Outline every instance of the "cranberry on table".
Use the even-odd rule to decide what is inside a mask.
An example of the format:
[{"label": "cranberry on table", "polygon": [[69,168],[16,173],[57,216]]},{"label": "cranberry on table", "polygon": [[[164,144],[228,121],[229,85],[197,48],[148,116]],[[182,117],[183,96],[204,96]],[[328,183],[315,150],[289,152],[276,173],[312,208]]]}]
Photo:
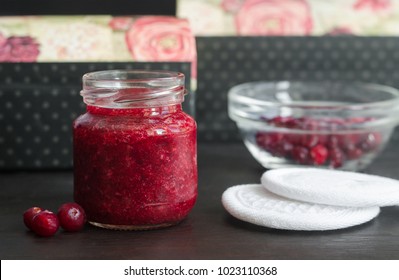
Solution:
[{"label": "cranberry on table", "polygon": [[65,231],[72,232],[81,231],[84,226],[86,222],[86,215],[84,210],[79,204],[75,203],[64,203],[59,209],[57,214],[59,221],[60,225]]},{"label": "cranberry on table", "polygon": [[59,222],[57,216],[52,212],[47,210],[43,210],[34,216],[32,223],[32,231],[38,235],[43,237],[47,237],[52,236],[58,231],[59,227]]},{"label": "cranberry on table", "polygon": [[44,210],[43,209],[39,207],[35,206],[28,209],[23,213],[23,218],[24,224],[25,224],[27,228],[32,229],[32,225],[34,216],[40,212]]}]

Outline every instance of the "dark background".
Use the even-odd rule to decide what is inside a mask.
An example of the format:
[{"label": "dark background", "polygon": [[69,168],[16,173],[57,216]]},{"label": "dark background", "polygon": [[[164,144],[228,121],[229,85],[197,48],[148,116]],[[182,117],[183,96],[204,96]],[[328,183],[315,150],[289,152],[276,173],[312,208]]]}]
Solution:
[{"label": "dark background", "polygon": [[176,1],[172,0],[111,0],[113,1],[105,0],[1,0],[0,7],[0,15],[76,15],[80,14],[93,15],[99,15],[103,14],[110,15],[142,15],[146,14],[159,15],[174,15],[176,10]]}]

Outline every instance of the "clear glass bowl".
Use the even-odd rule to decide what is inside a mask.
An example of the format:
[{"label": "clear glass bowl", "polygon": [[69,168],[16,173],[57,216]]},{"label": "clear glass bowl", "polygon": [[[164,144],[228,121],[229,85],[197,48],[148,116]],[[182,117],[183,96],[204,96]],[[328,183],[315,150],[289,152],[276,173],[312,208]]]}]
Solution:
[{"label": "clear glass bowl", "polygon": [[391,87],[380,85],[355,82],[305,82],[287,81],[265,82],[261,81],[247,83],[235,86],[229,91],[228,100],[229,117],[235,121],[242,135],[245,144],[256,160],[266,168],[276,168],[303,165],[354,171],[364,169],[385,147],[399,119],[399,91]]}]

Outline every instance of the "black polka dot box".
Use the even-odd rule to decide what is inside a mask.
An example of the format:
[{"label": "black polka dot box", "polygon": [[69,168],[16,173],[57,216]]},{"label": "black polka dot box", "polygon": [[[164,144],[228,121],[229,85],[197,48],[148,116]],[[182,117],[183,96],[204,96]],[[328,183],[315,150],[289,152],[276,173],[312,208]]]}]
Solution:
[{"label": "black polka dot box", "polygon": [[[0,63],[0,170],[65,169],[72,168],[72,121],[85,111],[85,105],[80,95],[82,75],[88,72],[115,69],[137,69],[156,70],[161,69],[182,72],[186,77],[186,87],[189,88],[190,82],[190,63],[170,62],[154,62],[106,63]],[[187,99],[184,106],[186,111],[191,112],[189,105],[193,102]],[[188,99],[193,96],[187,95]]]}]

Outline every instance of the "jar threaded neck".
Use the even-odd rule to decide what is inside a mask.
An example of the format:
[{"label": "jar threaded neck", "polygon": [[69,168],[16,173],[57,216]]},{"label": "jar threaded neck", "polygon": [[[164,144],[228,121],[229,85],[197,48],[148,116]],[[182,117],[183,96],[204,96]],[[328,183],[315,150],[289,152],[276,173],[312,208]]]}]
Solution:
[{"label": "jar threaded neck", "polygon": [[108,71],[103,71],[88,73],[83,76],[83,89],[81,92],[84,102],[88,105],[106,108],[140,108],[166,106],[180,104],[184,101],[184,96],[187,92],[184,86],[185,81],[183,73],[168,71],[155,71],[133,70],[110,70]]}]

